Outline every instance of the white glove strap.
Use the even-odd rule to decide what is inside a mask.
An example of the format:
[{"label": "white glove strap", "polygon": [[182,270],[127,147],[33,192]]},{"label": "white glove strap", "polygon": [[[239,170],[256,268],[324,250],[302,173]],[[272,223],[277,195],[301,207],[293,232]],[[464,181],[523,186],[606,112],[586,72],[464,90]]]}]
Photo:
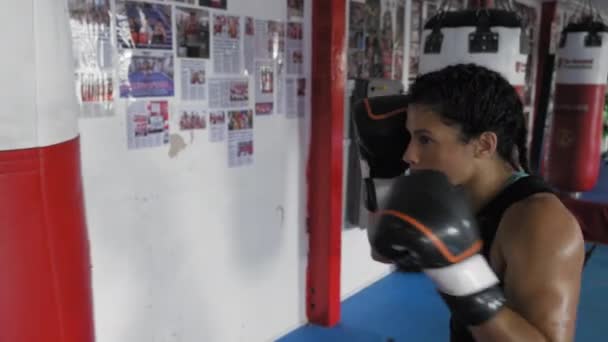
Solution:
[{"label": "white glove strap", "polygon": [[434,281],[440,291],[449,295],[456,296],[465,296],[473,294],[495,285],[499,282],[497,277],[485,259],[482,255],[477,254],[459,263],[441,268],[429,269],[425,269],[424,273]]}]

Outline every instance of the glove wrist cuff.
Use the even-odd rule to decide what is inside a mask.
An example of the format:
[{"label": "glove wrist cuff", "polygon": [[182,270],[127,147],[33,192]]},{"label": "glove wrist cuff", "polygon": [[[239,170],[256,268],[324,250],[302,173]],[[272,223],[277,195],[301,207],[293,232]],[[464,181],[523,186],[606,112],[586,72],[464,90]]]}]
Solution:
[{"label": "glove wrist cuff", "polygon": [[506,301],[503,292],[498,285],[496,285],[474,294],[466,296],[455,296],[439,292],[445,302],[454,316],[455,320],[461,324],[468,326],[477,326],[493,318],[505,305]]},{"label": "glove wrist cuff", "polygon": [[440,292],[455,296],[465,296],[473,294],[495,285],[500,282],[486,260],[482,255],[477,254],[458,263],[439,268],[425,269],[424,273],[433,280]]}]

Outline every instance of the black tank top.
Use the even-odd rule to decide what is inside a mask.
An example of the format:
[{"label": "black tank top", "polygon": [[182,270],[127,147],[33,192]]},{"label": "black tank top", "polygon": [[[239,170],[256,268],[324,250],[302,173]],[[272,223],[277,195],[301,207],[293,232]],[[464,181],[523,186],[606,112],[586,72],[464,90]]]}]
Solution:
[{"label": "black tank top", "polygon": [[[484,243],[482,253],[487,260],[490,260],[490,251],[499,225],[504,213],[511,205],[532,195],[538,193],[553,193],[553,191],[540,177],[534,176],[524,176],[507,185],[498,195],[478,212],[476,216],[482,239]],[[450,321],[450,342],[476,342],[466,326],[459,324],[452,318]]]}]

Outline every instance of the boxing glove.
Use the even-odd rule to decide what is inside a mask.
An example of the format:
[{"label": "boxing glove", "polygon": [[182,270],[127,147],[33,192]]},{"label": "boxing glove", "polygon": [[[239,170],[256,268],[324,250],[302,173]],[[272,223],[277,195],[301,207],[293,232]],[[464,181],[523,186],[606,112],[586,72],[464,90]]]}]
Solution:
[{"label": "boxing glove", "polygon": [[354,106],[352,118],[355,134],[355,138],[361,157],[367,165],[367,170],[370,178],[386,179],[395,177],[404,173],[408,166],[403,160],[403,155],[411,137],[405,127],[407,100],[407,95],[389,95],[363,99]]},{"label": "boxing glove", "polygon": [[382,184],[404,173],[408,166],[402,158],[411,137],[405,127],[407,100],[407,95],[391,95],[363,99],[353,106],[352,118],[353,136],[356,144],[361,167],[361,172],[365,188],[365,205],[369,212],[375,212],[382,200],[381,189]]},{"label": "boxing glove", "polygon": [[482,245],[475,219],[464,192],[450,183],[445,175],[437,171],[426,170],[413,172],[396,180],[383,207],[377,213],[376,223],[370,233],[370,242],[376,252],[396,263],[418,264],[422,269],[435,283],[438,291],[452,312],[456,320],[465,325],[478,325],[492,318],[504,305],[505,299],[497,277],[485,259],[480,253]]}]

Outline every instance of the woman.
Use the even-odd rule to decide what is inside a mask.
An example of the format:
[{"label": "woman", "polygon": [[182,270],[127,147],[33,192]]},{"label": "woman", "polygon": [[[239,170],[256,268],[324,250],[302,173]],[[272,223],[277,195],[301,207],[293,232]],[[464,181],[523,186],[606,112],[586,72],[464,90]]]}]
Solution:
[{"label": "woman", "polygon": [[418,77],[410,88],[406,128],[412,136],[404,157],[412,170],[432,169],[443,172],[453,184],[462,187],[467,194],[475,211],[484,245],[483,254],[498,277],[506,300],[506,307],[480,326],[465,326],[451,319],[451,341],[572,341],[574,335],[584,255],[584,244],[580,228],[576,220],[542,180],[527,173],[526,144],[527,131],[521,100],[513,87],[500,74],[479,66],[469,64],[452,66]]}]

